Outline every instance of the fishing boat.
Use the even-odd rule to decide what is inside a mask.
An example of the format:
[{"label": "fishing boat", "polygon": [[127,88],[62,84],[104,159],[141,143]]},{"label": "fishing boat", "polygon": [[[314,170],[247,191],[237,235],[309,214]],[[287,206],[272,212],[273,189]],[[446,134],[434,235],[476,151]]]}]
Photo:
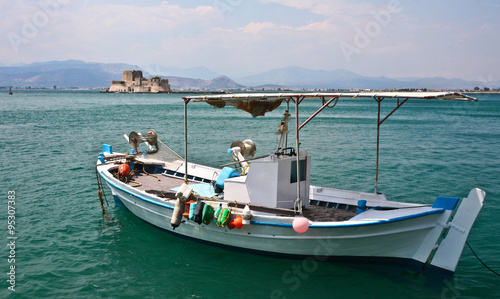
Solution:
[{"label": "fishing boat", "polygon": [[[466,95],[450,92],[386,92],[378,93],[362,92],[356,93],[254,93],[184,96],[184,152],[182,157],[161,141],[155,131],[150,129],[146,134],[132,132],[125,136],[132,148],[126,153],[114,153],[112,145],[104,144],[96,164],[96,173],[103,214],[105,210],[103,195],[104,183],[109,187],[117,203],[121,204],[142,220],[166,231],[204,243],[261,254],[291,258],[307,258],[319,261],[334,260],[375,263],[379,262],[401,264],[422,272],[431,271],[452,275],[455,271],[471,228],[484,202],[485,192],[475,187],[465,198],[442,196],[427,199],[428,204],[413,203],[411,198],[406,201],[392,201],[378,190],[380,126],[406,102],[413,99],[478,101]],[[311,185],[311,157],[300,140],[301,130],[327,107],[331,108],[345,98],[370,98],[378,103],[376,170],[374,193],[360,192]],[[232,107],[251,113],[255,118],[286,104],[283,117],[276,127],[263,129],[279,136],[275,151],[256,157],[256,144],[251,140],[235,141],[228,145],[228,163],[217,168],[191,162],[188,158],[188,106],[201,102],[207,103],[217,108]],[[317,104],[315,111],[303,122],[299,123],[300,107],[305,102]],[[396,105],[386,116],[382,115],[381,106],[386,98]],[[289,140],[288,135],[291,130],[294,136]]]}]

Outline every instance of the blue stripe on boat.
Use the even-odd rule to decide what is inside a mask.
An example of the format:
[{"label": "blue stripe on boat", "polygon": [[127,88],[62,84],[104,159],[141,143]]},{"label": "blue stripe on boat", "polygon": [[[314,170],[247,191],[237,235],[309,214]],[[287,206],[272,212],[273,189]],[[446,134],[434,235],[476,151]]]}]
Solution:
[{"label": "blue stripe on boat", "polygon": [[[311,228],[325,228],[344,227],[365,226],[369,225],[384,224],[406,220],[426,216],[436,214],[443,213],[445,209],[439,208],[428,211],[416,214],[399,217],[383,220],[374,221],[363,223],[348,223],[328,224],[315,224],[308,226]],[[251,221],[251,224],[260,225],[272,226],[285,227],[292,227],[292,224],[282,223],[278,223],[255,221]]]},{"label": "blue stripe on boat", "polygon": [[[430,215],[435,214],[443,213],[446,209],[441,207],[437,208],[433,206],[433,210],[428,211],[420,213],[388,219],[369,222],[363,223],[340,223],[332,225],[333,224],[316,224],[310,225],[310,228],[322,228],[345,227],[350,227],[383,224],[411,219]],[[150,203],[173,210],[174,207],[154,201],[140,195],[132,193],[128,191],[121,188],[107,179],[106,177],[101,175],[104,180],[116,188],[128,194]],[[272,226],[281,227],[292,227],[292,224],[284,223],[278,223],[258,221],[251,221],[251,224],[258,225]],[[101,174],[101,171],[98,172]]]}]

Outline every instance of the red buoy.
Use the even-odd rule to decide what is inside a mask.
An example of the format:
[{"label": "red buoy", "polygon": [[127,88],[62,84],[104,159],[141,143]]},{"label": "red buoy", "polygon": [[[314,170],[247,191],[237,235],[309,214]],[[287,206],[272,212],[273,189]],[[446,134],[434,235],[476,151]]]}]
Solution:
[{"label": "red buoy", "polygon": [[230,230],[235,228],[234,219],[230,219],[227,224],[227,226]]},{"label": "red buoy", "polygon": [[131,170],[129,165],[127,164],[121,164],[118,169],[118,171],[119,175],[124,177],[128,176]]}]

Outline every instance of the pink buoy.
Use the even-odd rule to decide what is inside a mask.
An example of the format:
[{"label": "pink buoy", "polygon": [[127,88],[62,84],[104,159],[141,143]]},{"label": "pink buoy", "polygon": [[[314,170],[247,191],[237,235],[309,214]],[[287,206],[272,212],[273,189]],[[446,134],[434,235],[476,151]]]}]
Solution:
[{"label": "pink buoy", "polygon": [[294,230],[298,233],[303,233],[307,231],[309,227],[309,222],[307,218],[303,217],[298,217],[294,219],[292,225]]}]

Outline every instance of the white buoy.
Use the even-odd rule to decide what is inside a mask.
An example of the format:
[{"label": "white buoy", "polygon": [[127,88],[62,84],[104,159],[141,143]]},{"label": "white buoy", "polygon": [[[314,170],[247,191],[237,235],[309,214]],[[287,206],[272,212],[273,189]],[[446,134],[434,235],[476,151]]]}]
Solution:
[{"label": "white buoy", "polygon": [[183,201],[182,202],[180,198],[179,197],[176,201],[172,216],[171,220],[171,224],[173,228],[174,229],[180,225],[182,218],[183,212],[184,214],[185,205]]},{"label": "white buoy", "polygon": [[251,223],[252,211],[250,209],[248,203],[244,208],[241,216],[243,220],[242,221],[243,224],[246,225],[247,225]]}]

